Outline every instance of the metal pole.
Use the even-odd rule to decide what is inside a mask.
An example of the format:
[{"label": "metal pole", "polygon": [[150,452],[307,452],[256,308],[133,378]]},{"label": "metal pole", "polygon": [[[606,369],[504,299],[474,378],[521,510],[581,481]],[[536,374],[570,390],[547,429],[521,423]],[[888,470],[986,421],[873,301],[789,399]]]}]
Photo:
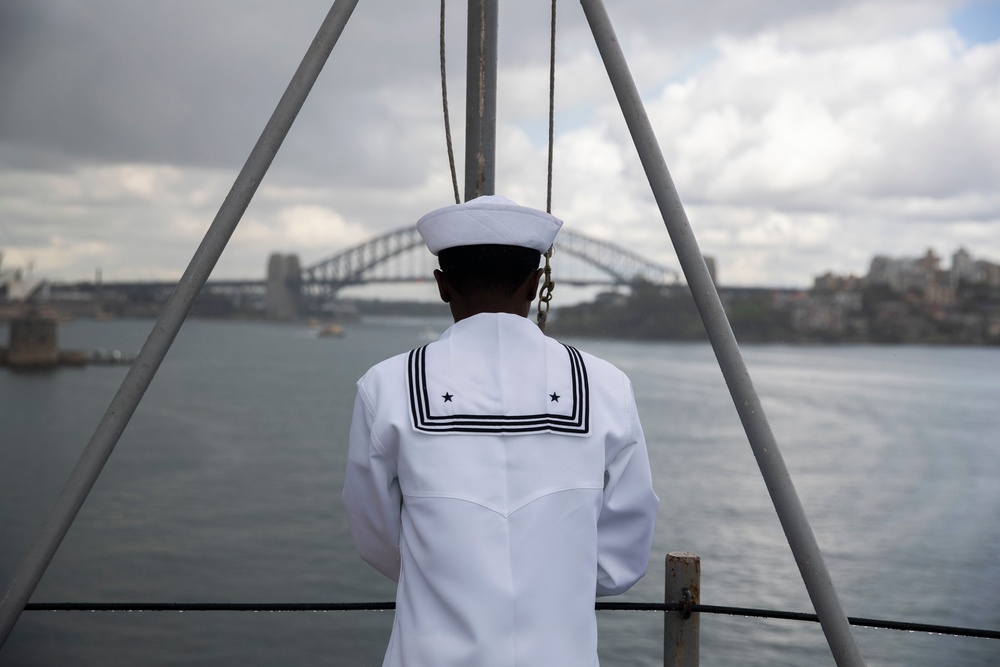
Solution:
[{"label": "metal pole", "polygon": [[841,667],[865,665],[860,653],[805,513],[776,443],[727,318],[720,299],[667,168],[651,125],[606,11],[601,0],[580,0],[583,7],[665,224],[706,329],[775,508],[837,664]]},{"label": "metal pole", "polygon": [[495,193],[496,97],[497,69],[498,0],[470,0],[468,10],[465,175],[465,200]]},{"label": "metal pole", "polygon": [[[664,667],[699,667],[700,614],[689,610],[681,612],[666,612],[664,618]],[[684,552],[670,552],[666,558],[665,602],[692,605],[700,604],[700,558],[696,554]]]},{"label": "metal pole", "polygon": [[238,223],[357,4],[359,0],[336,0],[320,28],[206,234],[160,316],[29,548],[23,557],[0,603],[0,649],[6,640],[118,441]]}]

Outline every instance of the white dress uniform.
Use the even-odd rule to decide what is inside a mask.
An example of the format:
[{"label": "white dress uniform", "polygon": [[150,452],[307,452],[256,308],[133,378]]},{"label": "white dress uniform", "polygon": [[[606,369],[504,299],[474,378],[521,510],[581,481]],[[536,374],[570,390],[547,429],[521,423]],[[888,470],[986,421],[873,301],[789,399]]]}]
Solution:
[{"label": "white dress uniform", "polygon": [[646,573],[658,500],[653,491],[647,451],[628,377],[611,364],[547,337],[528,319],[512,314],[482,313],[455,323],[438,341],[375,365],[358,383],[343,497],[353,538],[362,558],[398,584],[395,618],[384,665],[418,667],[597,666],[596,596],[621,594]]}]

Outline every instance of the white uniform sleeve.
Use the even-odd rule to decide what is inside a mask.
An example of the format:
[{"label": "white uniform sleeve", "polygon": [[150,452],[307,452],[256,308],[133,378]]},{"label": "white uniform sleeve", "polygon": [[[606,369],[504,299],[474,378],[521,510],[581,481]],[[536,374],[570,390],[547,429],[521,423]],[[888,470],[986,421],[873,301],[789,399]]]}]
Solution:
[{"label": "white uniform sleeve", "polygon": [[401,493],[396,472],[396,461],[394,453],[385,449],[373,430],[374,408],[361,380],[358,387],[350,433],[348,460],[342,496],[349,528],[360,556],[382,574],[394,581],[398,581],[400,571]]},{"label": "white uniform sleeve", "polygon": [[651,546],[656,512],[659,501],[653,490],[647,449],[630,384],[627,388],[627,399],[631,429],[631,441],[614,454],[606,468],[602,509],[598,521],[598,562],[597,597],[624,593],[646,573]]}]

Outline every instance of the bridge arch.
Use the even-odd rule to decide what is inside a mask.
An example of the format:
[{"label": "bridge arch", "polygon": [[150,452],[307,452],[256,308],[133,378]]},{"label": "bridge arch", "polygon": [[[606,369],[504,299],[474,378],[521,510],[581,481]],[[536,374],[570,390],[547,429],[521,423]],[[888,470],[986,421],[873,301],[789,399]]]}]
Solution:
[{"label": "bridge arch", "polygon": [[681,275],[674,269],[647,259],[632,251],[613,243],[568,230],[561,230],[556,240],[554,253],[564,252],[580,259],[603,272],[610,278],[609,284],[624,285],[631,284],[640,279],[656,284],[668,285],[678,283]]},{"label": "bridge arch", "polygon": [[[432,276],[399,274],[393,277],[373,279],[370,275],[374,269],[417,247],[423,247],[423,241],[413,225],[384,234],[305,268],[301,272],[301,288],[308,293],[333,293],[345,287],[373,282],[410,282],[418,280],[429,280]],[[634,252],[615,244],[563,228],[556,239],[554,253],[557,257],[562,253],[578,258],[603,273],[603,279],[562,279],[556,274],[556,281],[576,285],[628,285],[639,279],[656,284],[669,285],[679,283],[679,273],[674,269],[649,260]]]}]

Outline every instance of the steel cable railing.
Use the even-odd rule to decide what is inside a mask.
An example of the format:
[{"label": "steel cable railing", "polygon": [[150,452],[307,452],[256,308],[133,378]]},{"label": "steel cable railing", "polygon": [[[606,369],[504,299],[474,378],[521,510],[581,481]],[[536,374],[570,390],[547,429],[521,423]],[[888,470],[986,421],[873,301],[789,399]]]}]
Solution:
[{"label": "steel cable railing", "polygon": [[[246,612],[302,612],[361,611],[391,611],[395,609],[395,602],[300,603],[198,603],[126,602],[102,603],[81,602],[31,603],[25,606],[25,611],[44,611],[57,612],[80,611],[103,612]],[[798,621],[819,622],[817,614],[742,607],[698,604],[688,605],[681,603],[597,602],[594,607],[598,611],[690,612]],[[1000,639],[1000,630],[993,630],[854,617],[848,617],[849,623],[853,626],[988,639]]]}]

